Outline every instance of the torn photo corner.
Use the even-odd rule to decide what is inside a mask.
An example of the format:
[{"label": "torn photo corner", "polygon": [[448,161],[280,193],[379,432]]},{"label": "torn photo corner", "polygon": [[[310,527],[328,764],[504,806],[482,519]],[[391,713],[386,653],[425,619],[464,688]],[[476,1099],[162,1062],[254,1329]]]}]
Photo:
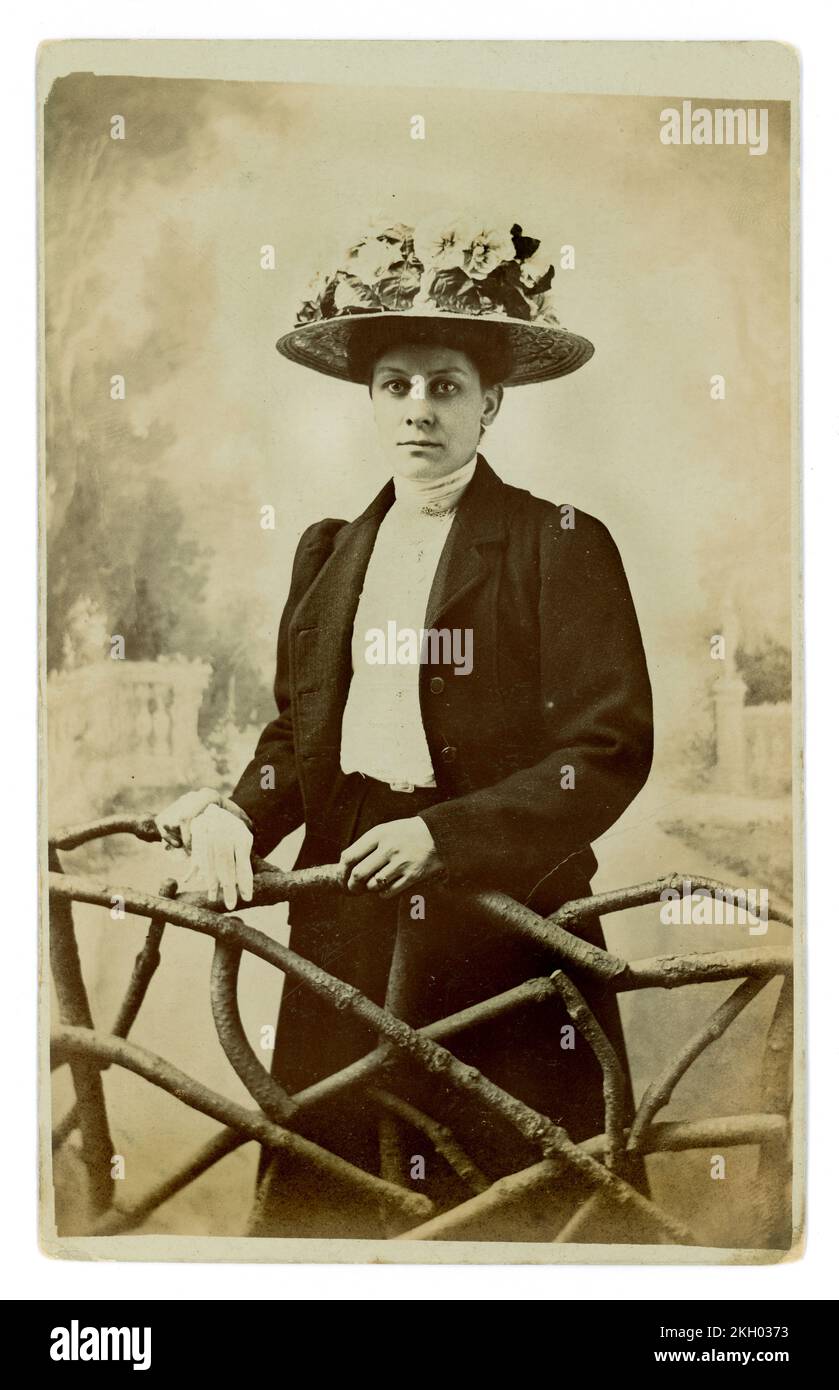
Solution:
[{"label": "torn photo corner", "polygon": [[40,1019],[40,1246],[67,1259],[283,1262],[768,1264],[800,1258],[804,1240],[804,1053],[798,262],[799,59],[791,46],[770,42],[83,41],[50,42],[39,49],[42,884]]}]

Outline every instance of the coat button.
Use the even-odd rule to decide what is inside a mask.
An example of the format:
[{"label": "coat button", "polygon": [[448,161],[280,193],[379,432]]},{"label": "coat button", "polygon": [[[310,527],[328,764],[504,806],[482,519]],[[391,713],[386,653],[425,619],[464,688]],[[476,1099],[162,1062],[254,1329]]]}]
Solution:
[{"label": "coat button", "polygon": [[442,692],[445,686],[445,682],[443,678],[439,676],[433,676],[430,681],[430,691],[435,694]]},{"label": "coat button", "polygon": [[453,762],[457,755],[457,749],[453,746],[448,745],[441,750],[441,757],[444,762],[449,763]]}]

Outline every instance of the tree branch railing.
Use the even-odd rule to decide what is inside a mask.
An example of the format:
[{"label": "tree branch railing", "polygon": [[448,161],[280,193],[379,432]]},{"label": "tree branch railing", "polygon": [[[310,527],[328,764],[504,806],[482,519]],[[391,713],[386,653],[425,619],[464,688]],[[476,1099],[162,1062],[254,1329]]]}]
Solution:
[{"label": "tree branch railing", "polygon": [[[429,890],[452,907],[465,904],[490,924],[550,949],[558,965],[549,977],[528,980],[456,1014],[415,1029],[399,1017],[410,982],[405,927],[400,927],[384,1007],[198,893],[180,893],[171,879],[155,895],[64,872],[59,854],[116,833],[150,842],[160,839],[153,819],[114,816],[60,832],[50,839],[50,956],[61,1020],[52,1037],[52,1066],[70,1065],[76,1102],[53,1132],[54,1154],[78,1128],[94,1236],[136,1229],[151,1213],[243,1143],[255,1141],[276,1153],[288,1152],[355,1199],[376,1206],[391,1235],[405,1240],[464,1239],[520,1202],[542,1203],[571,1176],[588,1196],[555,1238],[562,1243],[583,1238],[594,1216],[625,1211],[659,1244],[691,1245],[697,1238],[684,1224],[634,1187],[626,1176],[632,1161],[648,1154],[735,1145],[758,1145],[760,1155],[759,1225],[768,1248],[789,1241],[790,1123],[792,1031],[792,951],[767,947],[662,956],[630,962],[575,935],[573,928],[587,918],[661,902],[664,894],[703,891],[737,907],[750,907],[746,893],[711,880],[674,874],[653,881],[568,902],[546,919],[497,891],[458,892],[439,886]],[[456,1056],[457,1040],[474,1028],[559,997],[603,1075],[604,1134],[575,1144],[561,1125],[535,1111]],[[356,1061],[293,1096],[286,1093],[251,1048],[239,1011],[237,992],[241,956],[247,950],[341,1011],[346,1010],[379,1034],[378,1044]],[[228,1061],[259,1109],[252,1110],[221,1095],[128,1039],[159,961],[165,924],[214,938],[210,1000],[216,1031]],[[187,1162],[128,1208],[115,1205],[111,1167],[113,1151],[101,1074],[113,1064],[127,1069],[221,1124],[221,1129]],[[584,997],[585,979],[619,992],[739,980],[733,992],[649,1085],[629,1125],[625,1123],[629,1081],[600,1022]],[[426,1196],[400,1182],[398,1166],[385,1163],[379,1176],[356,1166],[298,1132],[310,1114],[355,1091],[377,1107],[385,1129],[397,1119],[424,1134],[462,1184],[464,1201],[438,1211]],[[694,1121],[662,1122],[657,1119],[687,1070],[765,987],[777,976],[784,981],[766,1041],[761,1111]],[[491,1183],[451,1132],[407,1098],[389,1092],[386,1077],[395,1057],[405,1057],[518,1133],[535,1154],[533,1165]],[[72,912],[73,902],[111,907],[116,898],[126,913],[149,919],[147,933],[110,1033],[94,1026],[79,959]],[[341,865],[286,872],[256,859],[251,908],[289,902],[313,891],[345,892]],[[280,1170],[272,1161],[260,1186],[248,1230],[270,1233],[271,1199]],[[766,918],[791,927],[791,913],[768,906]]]}]

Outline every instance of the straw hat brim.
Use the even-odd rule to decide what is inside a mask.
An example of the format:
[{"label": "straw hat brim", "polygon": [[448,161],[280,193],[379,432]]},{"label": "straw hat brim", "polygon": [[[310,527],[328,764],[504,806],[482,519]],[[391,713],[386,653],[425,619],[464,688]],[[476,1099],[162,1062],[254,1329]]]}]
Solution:
[{"label": "straw hat brim", "polygon": [[490,323],[502,327],[506,335],[513,367],[502,384],[508,386],[536,383],[564,376],[582,367],[594,354],[594,346],[590,341],[563,328],[530,323],[501,314],[468,315],[445,312],[430,314],[408,311],[401,312],[349,313],[300,325],[282,336],[276,343],[277,350],[289,360],[335,378],[367,385],[367,379],[351,366],[349,347],[355,326],[363,323],[368,332],[375,323],[424,320],[430,323],[465,323],[474,329],[477,324]]}]

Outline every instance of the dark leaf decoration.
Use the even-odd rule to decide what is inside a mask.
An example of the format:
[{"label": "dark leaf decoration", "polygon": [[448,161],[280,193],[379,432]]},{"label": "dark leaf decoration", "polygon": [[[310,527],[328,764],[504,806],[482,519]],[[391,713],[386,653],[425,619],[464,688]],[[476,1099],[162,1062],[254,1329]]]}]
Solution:
[{"label": "dark leaf decoration", "polygon": [[422,268],[419,260],[413,259],[403,263],[397,263],[389,268],[392,273],[376,283],[375,288],[382,305],[387,309],[400,311],[409,308],[419,288]]},{"label": "dark leaf decoration", "polygon": [[526,319],[530,318],[530,305],[523,292],[520,279],[520,270],[517,262],[505,262],[489,274],[482,282],[483,293],[499,308],[509,316]]},{"label": "dark leaf decoration", "polygon": [[[348,313],[361,312],[368,308],[380,309],[380,302],[375,287],[369,286],[356,276],[342,271],[335,279],[321,298],[325,317],[332,317],[338,314],[343,315]],[[339,284],[349,286],[352,292],[350,303],[343,303],[338,307],[335,297]]]},{"label": "dark leaf decoration", "polygon": [[431,284],[429,292],[439,308],[450,311],[479,313],[481,308],[479,291],[466,272],[459,268],[440,271],[435,277]]},{"label": "dark leaf decoration", "polygon": [[523,235],[521,225],[517,223],[511,228],[510,233],[513,243],[517,260],[522,261],[527,259],[535,253],[540,244],[539,240]]},{"label": "dark leaf decoration", "polygon": [[336,312],[334,297],[335,291],[338,281],[337,276],[333,276],[326,288],[321,294],[319,302],[321,317],[328,318],[334,316]]},{"label": "dark leaf decoration", "polygon": [[317,301],[310,300],[303,302],[296,314],[296,324],[303,324],[319,320],[324,316],[322,310],[320,303]]},{"label": "dark leaf decoration", "polygon": [[374,314],[381,313],[382,309],[379,304],[371,303],[370,304],[349,306],[341,309],[329,317],[357,316],[367,314]]}]

